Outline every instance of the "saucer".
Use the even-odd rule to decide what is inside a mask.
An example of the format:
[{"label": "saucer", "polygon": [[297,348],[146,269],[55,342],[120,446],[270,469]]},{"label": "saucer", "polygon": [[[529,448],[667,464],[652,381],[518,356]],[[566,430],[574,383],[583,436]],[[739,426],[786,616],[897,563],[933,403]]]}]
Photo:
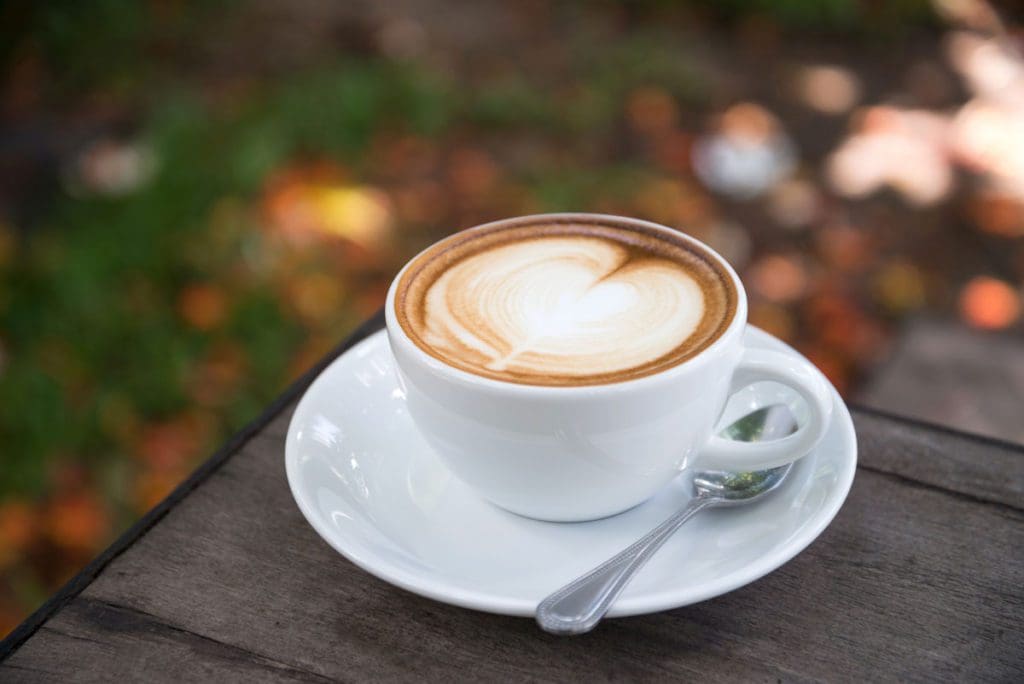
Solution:
[{"label": "saucer", "polygon": [[[417,431],[408,414],[384,330],[365,339],[333,362],[307,390],[291,419],[284,452],[290,489],[305,518],[327,543],[359,567],[392,584],[438,601],[499,614],[531,616],[538,602],[553,591],[626,547],[684,504],[690,496],[689,482],[681,476],[644,504],[613,517],[585,523],[548,523],[520,517],[486,502],[447,471]],[[833,388],[835,407],[829,428],[820,446],[796,464],[783,487],[763,501],[743,508],[705,511],[686,523],[632,581],[610,611],[611,616],[636,615],[679,607],[717,596],[754,581],[790,560],[819,536],[839,510],[852,484],[856,463],[856,438],[848,409]],[[790,389],[769,382],[740,391],[730,399],[722,418],[723,425],[763,405],[786,401],[800,419],[803,405]],[[765,332],[748,326],[745,345],[798,353]]]}]

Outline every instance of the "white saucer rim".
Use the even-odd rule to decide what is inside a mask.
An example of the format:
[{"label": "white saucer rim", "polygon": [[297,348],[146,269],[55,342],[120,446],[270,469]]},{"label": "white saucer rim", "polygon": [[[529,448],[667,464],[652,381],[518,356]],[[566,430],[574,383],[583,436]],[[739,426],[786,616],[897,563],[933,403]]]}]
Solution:
[{"label": "white saucer rim", "polygon": [[[295,431],[320,382],[324,382],[335,366],[361,354],[368,348],[378,345],[386,335],[386,329],[381,329],[371,334],[342,353],[323,370],[304,392],[290,419],[285,446],[286,474],[292,496],[307,522],[328,545],[354,564],[377,578],[416,594],[444,603],[495,614],[529,617],[534,614],[537,601],[518,598],[496,597],[485,592],[440,584],[393,565],[371,553],[364,553],[357,543],[342,545],[335,537],[337,530],[327,530],[299,489],[298,459]],[[832,421],[838,424],[844,438],[852,447],[842,460],[828,505],[815,515],[815,525],[801,530],[796,537],[774,551],[760,557],[744,571],[732,573],[726,581],[707,583],[703,591],[694,591],[686,587],[669,589],[636,596],[623,596],[609,612],[609,617],[624,617],[674,609],[713,598],[747,585],[776,570],[807,548],[829,526],[848,497],[854,478],[858,459],[856,435],[849,410],[834,387],[829,383],[834,403]],[[750,334],[803,358],[795,349],[761,329],[748,324],[743,336]]]}]

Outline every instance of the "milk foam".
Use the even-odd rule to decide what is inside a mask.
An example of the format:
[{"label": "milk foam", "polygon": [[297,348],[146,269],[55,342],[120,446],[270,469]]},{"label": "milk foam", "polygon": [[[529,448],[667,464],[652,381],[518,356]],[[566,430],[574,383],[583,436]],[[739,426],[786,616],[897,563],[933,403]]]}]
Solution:
[{"label": "milk foam", "polygon": [[450,265],[425,291],[422,339],[437,352],[488,375],[543,378],[550,375],[581,377],[613,374],[647,364],[675,351],[699,328],[706,308],[704,291],[689,271],[680,263],[651,254],[636,253],[620,242],[584,235],[538,237],[495,246]]}]

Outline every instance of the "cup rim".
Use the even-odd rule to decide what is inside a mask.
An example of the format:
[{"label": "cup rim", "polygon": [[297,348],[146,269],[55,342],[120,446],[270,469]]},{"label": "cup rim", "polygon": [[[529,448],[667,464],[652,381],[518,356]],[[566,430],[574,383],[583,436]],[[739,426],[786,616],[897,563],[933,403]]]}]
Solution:
[{"label": "cup rim", "polygon": [[[678,376],[704,366],[717,356],[722,349],[741,334],[746,325],[747,311],[747,296],[740,278],[731,265],[717,252],[705,243],[680,230],[646,220],[608,214],[581,212],[556,212],[536,214],[500,219],[457,231],[429,245],[408,260],[395,276],[387,292],[385,304],[385,321],[389,341],[392,346],[399,345],[422,365],[456,383],[485,390],[524,395],[580,396],[637,390],[669,382]],[[663,370],[637,378],[585,385],[536,385],[506,381],[482,376],[453,366],[427,353],[412,340],[398,321],[394,308],[397,286],[406,270],[424,253],[436,245],[466,233],[499,227],[512,222],[526,222],[548,220],[570,221],[574,219],[632,224],[660,232],[668,232],[695,245],[717,261],[731,280],[736,292],[736,306],[728,326],[713,342],[694,356]]]}]

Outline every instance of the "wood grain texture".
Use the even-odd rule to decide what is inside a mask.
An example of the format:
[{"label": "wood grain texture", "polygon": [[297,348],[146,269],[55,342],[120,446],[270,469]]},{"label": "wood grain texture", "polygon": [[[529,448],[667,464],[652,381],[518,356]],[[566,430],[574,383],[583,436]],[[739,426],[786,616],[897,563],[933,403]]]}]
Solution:
[{"label": "wood grain texture", "polygon": [[[367,575],[334,552],[307,525],[290,497],[284,473],[283,442],[292,406],[288,406],[101,571],[93,581],[0,664],[0,679],[21,681],[198,680],[433,680],[468,679],[537,681],[690,678],[706,681],[1024,680],[1024,521],[1018,485],[999,482],[1020,475],[1021,451],[872,414],[857,414],[862,463],[848,501],[828,530],[803,553],[777,571],[748,586],[711,601],[661,614],[609,621],[592,634],[570,639],[545,636],[529,620],[495,616],[447,606],[404,592]],[[957,445],[957,455],[946,455],[948,443]]]},{"label": "wood grain texture", "polygon": [[254,681],[287,682],[325,682],[324,678],[292,669],[273,660],[256,656],[248,651],[169,626],[165,622],[130,609],[81,598],[77,598],[42,627],[35,638],[26,643],[12,660],[4,665],[3,680],[9,682],[56,682],[79,681],[96,682],[153,680],[231,682],[246,683]]},{"label": "wood grain texture", "polygon": [[1024,408],[1024,337],[1015,331],[993,332],[975,330],[957,322],[919,318],[907,324],[891,357],[873,376],[856,398],[856,402],[888,412],[952,426],[971,432],[1024,444],[1024,422],[1020,419]]},{"label": "wood grain texture", "polygon": [[[853,414],[858,439],[860,467],[890,474],[987,502],[1000,504],[1024,510],[1024,449],[1014,444],[976,437],[869,410],[856,410]],[[1024,404],[1021,408],[1024,417]]]}]

